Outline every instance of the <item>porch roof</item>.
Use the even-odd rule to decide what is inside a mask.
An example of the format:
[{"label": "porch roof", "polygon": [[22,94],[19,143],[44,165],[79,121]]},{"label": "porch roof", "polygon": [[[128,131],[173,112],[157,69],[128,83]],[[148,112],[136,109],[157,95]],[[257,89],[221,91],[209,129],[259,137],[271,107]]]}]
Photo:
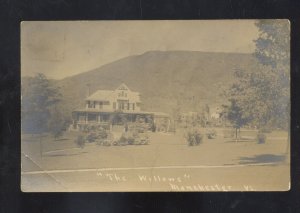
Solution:
[{"label": "porch roof", "polygon": [[167,113],[159,112],[140,111],[122,111],[106,110],[91,108],[87,108],[89,109],[83,108],[85,109],[78,109],[73,111],[73,112],[77,112],[96,113],[112,113],[117,112],[125,114],[129,114],[144,115],[152,115],[160,117],[169,117],[169,115]]},{"label": "porch roof", "polygon": [[106,110],[91,108],[86,109],[86,108],[84,109],[79,109],[72,111],[75,112],[85,112],[90,113],[88,112],[101,113],[117,113],[132,114],[153,114],[152,112],[138,111],[120,111],[110,110]]},{"label": "porch roof", "polygon": [[115,111],[111,110],[106,110],[91,108],[85,108],[81,109],[77,109],[72,111],[75,112],[95,112],[96,113],[101,112],[106,113],[104,112],[111,113]]}]

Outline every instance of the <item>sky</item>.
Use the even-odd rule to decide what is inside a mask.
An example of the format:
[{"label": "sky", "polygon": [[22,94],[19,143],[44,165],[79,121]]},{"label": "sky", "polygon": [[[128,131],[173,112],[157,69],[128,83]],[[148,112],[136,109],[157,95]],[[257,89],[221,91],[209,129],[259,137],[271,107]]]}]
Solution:
[{"label": "sky", "polygon": [[77,74],[88,71],[127,56],[134,55],[139,55],[151,50],[168,51],[174,50],[216,52],[252,53],[255,49],[254,39],[258,38],[258,31],[254,20],[216,20],[206,21],[193,20],[189,21],[26,21],[21,23],[21,76],[32,76],[38,73],[43,73],[49,78],[60,79]]}]

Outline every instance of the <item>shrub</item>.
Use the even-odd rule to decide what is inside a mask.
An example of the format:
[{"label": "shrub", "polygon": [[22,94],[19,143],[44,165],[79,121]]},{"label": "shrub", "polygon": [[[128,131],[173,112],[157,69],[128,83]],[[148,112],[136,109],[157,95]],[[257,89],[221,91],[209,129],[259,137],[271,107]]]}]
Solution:
[{"label": "shrub", "polygon": [[123,133],[119,140],[114,143],[117,145],[133,145],[135,142],[135,134],[132,132],[126,132],[124,133]]},{"label": "shrub", "polygon": [[262,144],[266,142],[266,135],[264,134],[265,133],[259,132],[257,136],[257,142],[258,144]]},{"label": "shrub", "polygon": [[97,138],[97,134],[95,132],[92,132],[88,133],[88,134],[86,138],[87,141],[91,143],[92,142],[94,142]]},{"label": "shrub", "polygon": [[114,145],[124,146],[125,145],[144,145],[149,144],[149,138],[147,134],[145,133],[139,133],[136,131],[134,132],[129,132],[123,133],[119,140],[114,142]]},{"label": "shrub", "polygon": [[82,149],[84,148],[86,139],[85,138],[83,135],[79,135],[75,140],[76,141],[74,141],[77,146]]},{"label": "shrub", "polygon": [[148,135],[146,134],[142,134],[144,133],[137,135],[137,137],[135,139],[135,144],[140,145],[145,145],[149,144],[149,140],[150,142]]},{"label": "shrub", "polygon": [[118,146],[124,146],[128,144],[128,139],[123,135],[122,135],[119,140],[114,141],[113,144],[113,145]]},{"label": "shrub", "polygon": [[207,131],[207,135],[208,139],[212,139],[216,138],[217,134],[216,130],[212,129],[210,129]]},{"label": "shrub", "polygon": [[189,146],[199,145],[199,144],[203,142],[203,135],[199,132],[201,131],[195,130],[191,130],[193,131],[189,131],[186,136],[186,139]]},{"label": "shrub", "polygon": [[99,128],[97,132],[97,138],[100,139],[106,139],[108,136],[108,134],[104,128]]},{"label": "shrub", "polygon": [[127,143],[130,145],[133,145],[135,141],[135,139],[132,135],[126,138],[127,139]]},{"label": "shrub", "polygon": [[110,132],[108,132],[104,129],[102,128],[98,130],[97,140],[96,138],[97,145],[110,146],[112,144],[113,140],[113,138],[114,138],[112,133]]}]

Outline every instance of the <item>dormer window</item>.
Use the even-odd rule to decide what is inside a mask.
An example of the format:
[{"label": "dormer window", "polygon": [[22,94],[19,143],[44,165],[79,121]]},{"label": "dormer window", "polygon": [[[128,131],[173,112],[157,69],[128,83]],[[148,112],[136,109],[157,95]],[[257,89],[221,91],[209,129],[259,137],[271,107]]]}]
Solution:
[{"label": "dormer window", "polygon": [[127,97],[127,92],[126,94],[123,90],[122,92],[118,93],[118,97]]},{"label": "dormer window", "polygon": [[88,108],[95,108],[95,101],[88,101],[87,104],[88,104]]}]

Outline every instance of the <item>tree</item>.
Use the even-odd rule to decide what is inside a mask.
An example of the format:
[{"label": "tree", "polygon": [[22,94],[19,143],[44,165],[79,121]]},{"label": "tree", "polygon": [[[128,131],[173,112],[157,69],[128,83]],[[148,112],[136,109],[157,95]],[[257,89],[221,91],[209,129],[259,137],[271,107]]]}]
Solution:
[{"label": "tree", "polygon": [[53,109],[50,109],[50,118],[48,121],[48,129],[50,133],[54,136],[55,140],[62,136],[67,127],[70,122],[69,118],[64,113],[61,109],[60,111],[56,105]]},{"label": "tree", "polygon": [[22,81],[21,99],[22,131],[24,133],[36,134],[39,136],[40,148],[40,153],[42,157],[42,141],[43,133],[51,133],[54,137],[56,139],[61,136],[63,132],[66,128],[70,121],[70,116],[68,116],[62,104],[62,97],[60,93],[59,88],[55,86],[52,82],[47,79],[45,75],[39,73],[36,76],[32,77],[23,78]]},{"label": "tree", "polygon": [[272,77],[268,79],[269,86],[268,92],[272,93],[273,89],[273,102],[271,107],[272,115],[272,121],[279,127],[284,128],[288,128],[289,122],[290,96],[290,24],[288,20],[261,20],[255,23],[258,28],[260,33],[259,38],[255,40],[256,46],[255,56],[262,65],[268,67],[269,75]]},{"label": "tree", "polygon": [[248,116],[244,113],[243,112],[242,108],[238,105],[236,100],[234,99],[229,100],[231,103],[229,109],[228,107],[227,118],[232,122],[234,129],[235,127],[235,135],[236,141],[238,138],[238,130],[243,126],[248,123],[251,119],[252,118]]},{"label": "tree", "polygon": [[22,131],[26,133],[37,134],[48,132],[49,128],[48,124],[51,119],[51,111],[61,100],[61,95],[58,88],[54,86],[46,77],[45,75],[39,73],[36,76],[27,78],[22,81],[21,102],[22,127]]},{"label": "tree", "polygon": [[[265,65],[270,66],[275,69],[272,71],[278,71],[282,72],[289,76],[289,71],[288,66],[289,68],[290,54],[290,39],[289,35],[290,29],[290,25],[288,20],[260,20],[255,23],[259,30],[259,38],[255,40],[256,48],[254,55],[258,59],[261,64]],[[285,69],[280,68],[281,66],[285,66]]]},{"label": "tree", "polygon": [[220,117],[221,118],[223,127],[226,127],[227,126],[227,122],[226,122],[228,119],[228,114],[229,106],[226,104],[222,104],[221,108]]},{"label": "tree", "polygon": [[[289,81],[289,24],[287,21],[269,20],[262,20],[255,23],[259,30],[259,38],[255,41],[256,49],[254,54],[259,63],[254,71],[249,71],[237,69],[235,73],[235,77],[236,81],[231,85],[230,89],[226,92],[227,96],[231,103],[230,109],[234,109],[235,108],[239,110],[237,115],[247,119],[242,124],[251,123],[261,128],[268,126],[273,127],[287,128],[289,121]],[[238,120],[238,118],[236,118],[231,121]]]},{"label": "tree", "polygon": [[38,134],[39,136],[40,150],[40,154],[42,158],[42,134],[47,132],[49,129],[48,123],[51,118],[50,108],[55,105],[61,101],[60,96],[61,98],[58,88],[54,87],[46,77],[45,75],[39,73],[35,76],[22,79],[21,92],[21,127],[23,133]]}]

